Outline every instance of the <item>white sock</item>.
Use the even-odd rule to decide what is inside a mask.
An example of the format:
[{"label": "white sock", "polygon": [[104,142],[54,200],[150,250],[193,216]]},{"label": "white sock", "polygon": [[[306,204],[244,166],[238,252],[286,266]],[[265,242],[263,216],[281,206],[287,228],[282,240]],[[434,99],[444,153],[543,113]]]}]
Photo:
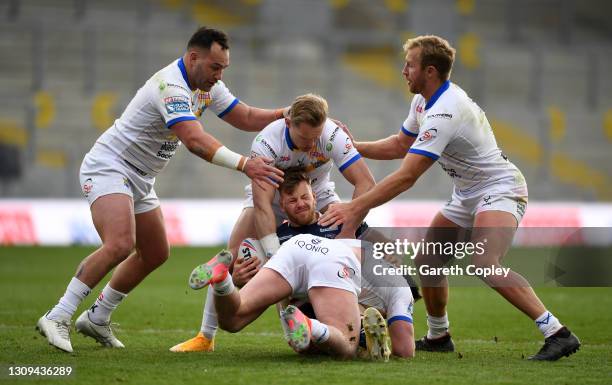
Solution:
[{"label": "white sock", "polygon": [[213,291],[215,296],[226,296],[231,294],[235,289],[232,278],[230,274],[227,274],[226,278],[222,281],[214,284],[212,284]]},{"label": "white sock", "polygon": [[449,323],[448,316],[445,312],[445,315],[441,317],[435,317],[428,314],[427,319],[428,330],[427,337],[429,339],[434,339],[442,337],[447,333],[449,328]]},{"label": "white sock", "polygon": [[68,285],[64,295],[60,299],[57,305],[51,310],[47,316],[48,319],[56,320],[63,319],[70,319],[84,298],[90,293],[91,289],[85,284],[75,277],[73,277]]},{"label": "white sock", "polygon": [[214,339],[218,326],[217,315],[216,310],[214,304],[214,292],[210,288],[207,292],[205,305],[204,306],[203,317],[201,327],[201,331],[206,338],[210,340]]},{"label": "white sock", "polygon": [[563,327],[560,323],[558,319],[551,313],[549,311],[545,311],[543,314],[538,317],[535,321],[536,325],[545,337],[546,338],[550,337]]},{"label": "white sock", "polygon": [[109,325],[111,314],[119,304],[127,295],[112,288],[107,284],[98,298],[88,311],[89,319],[94,323],[100,325]]},{"label": "white sock", "polygon": [[311,332],[312,338],[314,343],[319,344],[326,342],[329,339],[330,335],[329,329],[327,325],[315,319],[311,319]]}]

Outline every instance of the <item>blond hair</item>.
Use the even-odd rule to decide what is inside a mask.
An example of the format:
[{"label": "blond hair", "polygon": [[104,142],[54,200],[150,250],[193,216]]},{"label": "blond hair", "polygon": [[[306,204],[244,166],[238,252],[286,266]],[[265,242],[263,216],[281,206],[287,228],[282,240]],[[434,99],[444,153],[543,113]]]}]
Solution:
[{"label": "blond hair", "polygon": [[298,97],[295,99],[290,108],[290,117],[291,123],[295,126],[305,123],[313,127],[317,127],[323,124],[327,118],[328,110],[328,105],[325,99],[318,95],[310,93]]},{"label": "blond hair", "polygon": [[407,53],[409,49],[421,48],[420,56],[421,62],[421,69],[431,65],[436,68],[442,80],[447,80],[450,76],[455,56],[456,50],[450,45],[448,41],[438,36],[432,35],[424,35],[407,40],[403,47],[405,53]]}]

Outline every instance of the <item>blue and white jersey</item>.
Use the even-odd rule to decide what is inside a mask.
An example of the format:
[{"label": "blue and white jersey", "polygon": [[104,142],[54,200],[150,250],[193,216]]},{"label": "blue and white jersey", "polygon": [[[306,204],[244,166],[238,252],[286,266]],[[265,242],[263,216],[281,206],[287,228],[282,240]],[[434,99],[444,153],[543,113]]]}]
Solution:
[{"label": "blue and white jersey", "polygon": [[316,148],[307,153],[297,149],[290,138],[289,131],[284,119],[279,119],[266,126],[254,140],[251,149],[251,157],[263,156],[273,159],[273,166],[283,170],[294,168],[303,169],[311,180],[312,188],[316,195],[331,187],[333,190],[333,185],[330,181],[330,174],[333,164],[342,172],[362,157],[352,144],[351,140],[342,129],[329,119],[325,122],[322,134],[317,141]]},{"label": "blue and white jersey", "polygon": [[173,125],[181,121],[196,120],[209,108],[221,118],[238,104],[239,100],[233,96],[223,82],[219,81],[207,93],[197,89],[193,91],[189,83],[183,59],[179,58],[153,75],[137,92],[120,117],[97,141],[92,150],[102,147],[150,175],[155,176],[164,168],[181,143],[175,134],[170,130]]},{"label": "blue and white jersey", "polygon": [[428,101],[420,94],[415,95],[412,101],[409,114],[401,129],[402,134],[416,138],[408,152],[424,155],[437,161],[453,180],[455,194],[464,197],[476,195],[488,190],[502,186],[504,192],[514,196],[527,197],[526,182],[521,172],[502,152],[499,148],[490,125],[482,109],[456,84],[446,81]]}]

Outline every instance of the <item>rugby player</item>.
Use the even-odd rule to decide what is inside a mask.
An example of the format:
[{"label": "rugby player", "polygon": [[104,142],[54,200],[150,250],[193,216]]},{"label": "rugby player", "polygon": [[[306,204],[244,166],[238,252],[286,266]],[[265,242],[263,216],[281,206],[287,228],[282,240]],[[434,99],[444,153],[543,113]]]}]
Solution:
[{"label": "rugby player", "polygon": [[211,283],[219,326],[224,330],[234,333],[239,331],[259,317],[271,305],[277,303],[290,296],[307,297],[317,316],[316,320],[307,317],[295,305],[290,305],[280,313],[281,320],[287,341],[296,352],[303,353],[315,347],[337,358],[348,359],[356,357],[359,337],[360,314],[357,299],[360,291],[361,261],[360,241],[353,239],[329,239],[303,233],[284,243],[258,273],[239,291],[235,288],[229,269],[233,256],[224,250],[206,264],[198,266],[190,276],[190,286],[196,290]]},{"label": "rugby player", "polygon": [[[390,200],[411,187],[436,160],[453,180],[454,188],[451,199],[432,221],[426,240],[459,241],[458,236],[472,228],[471,241],[475,243],[488,239],[486,250],[482,255],[473,255],[473,263],[478,267],[500,267],[500,261],[511,245],[514,233],[524,214],[528,197],[526,181],[520,171],[500,150],[484,112],[468,96],[461,88],[449,80],[455,53],[447,41],[439,37],[429,35],[409,39],[404,46],[406,60],[403,73],[414,96],[408,117],[397,134],[374,142],[355,142],[357,149],[366,157],[374,159],[389,159],[404,158],[400,168],[382,180],[374,189],[350,202],[332,205],[319,221],[323,225],[354,224],[361,220],[363,213]],[[576,352],[580,346],[579,339],[546,308],[523,277],[512,271],[506,276],[480,277],[513,305],[532,319],[544,336],[545,343],[538,353],[530,357],[531,360],[555,360]],[[454,345],[448,331],[449,325],[446,309],[448,298],[448,282],[445,276],[427,277],[422,275],[423,293],[427,311],[428,334],[416,343],[417,350],[442,351],[454,351]],[[416,259],[417,265],[441,265],[446,262],[443,257],[418,255]],[[440,239],[440,233],[447,237],[451,231],[450,238]]]},{"label": "rugby player", "polygon": [[[371,307],[375,308],[386,317],[393,354],[400,357],[413,357],[415,348],[413,326],[412,312],[414,301],[411,289],[402,276],[394,276],[384,282],[375,281],[376,277],[361,277],[361,292],[357,300],[363,309]],[[320,215],[315,208],[316,197],[311,187],[309,178],[303,173],[294,173],[286,172],[279,189],[280,198],[279,202],[281,209],[285,212],[288,219],[276,229],[281,244],[300,234],[309,234],[327,238],[334,238],[340,234],[342,225],[333,227],[324,227],[316,223]],[[242,264],[244,268],[237,263],[234,269],[234,274],[243,274],[252,276],[258,271],[257,258],[252,258]],[[367,227],[364,222],[358,229],[355,235],[360,239]],[[299,307],[307,316],[315,316],[307,310],[309,306]],[[366,323],[370,325],[377,323],[370,321]],[[386,346],[383,340],[381,345]]]},{"label": "rugby player", "polygon": [[129,293],[152,271],[165,262],[169,255],[169,247],[159,202],[154,189],[155,180],[182,142],[195,155],[213,164],[244,172],[258,186],[269,184],[274,188],[282,179],[282,171],[266,164],[271,158],[249,159],[231,151],[205,131],[197,119],[208,109],[233,126],[246,131],[258,131],[271,122],[282,117],[284,109],[268,110],[251,107],[236,99],[221,80],[224,71],[229,65],[229,49],[227,35],[219,30],[202,27],[195,32],[189,41],[184,55],[156,73],[138,91],[121,116],[97,141],[85,157],[80,169],[80,181],[83,192],[89,203],[93,221],[103,245],[81,262],[64,295],[55,306],[38,320],[37,328],[51,345],[68,352],[73,351],[69,335],[72,316],[81,302],[109,271],[117,266],[109,282],[93,305],[79,316],[75,324],[76,330],[105,346],[119,348],[125,347],[114,335],[110,326],[111,313]]},{"label": "rugby player", "polygon": [[[274,159],[272,165],[283,170],[291,168],[304,170],[312,181],[312,188],[316,195],[316,210],[324,212],[331,203],[341,201],[335,191],[335,185],[330,179],[331,170],[334,164],[346,179],[354,188],[353,197],[357,197],[370,189],[374,184],[374,179],[361,155],[354,148],[350,139],[337,123],[328,118],[328,104],[321,96],[306,94],[295,99],[289,110],[289,117],[271,122],[252,142],[251,157],[255,159],[262,157]],[[286,217],[278,205],[279,196],[274,186],[254,183],[245,188],[246,198],[243,210],[232,231],[228,245],[229,252],[235,256],[241,242],[247,238],[259,238],[268,258],[281,246],[276,233],[276,226]],[[213,301],[213,292],[209,291],[206,298],[200,332],[195,337],[169,348],[174,352],[214,351],[214,338],[217,328],[216,316]],[[345,226],[343,234],[337,234],[345,238],[354,238],[355,228],[351,229]],[[246,282],[235,282],[239,287]]]}]

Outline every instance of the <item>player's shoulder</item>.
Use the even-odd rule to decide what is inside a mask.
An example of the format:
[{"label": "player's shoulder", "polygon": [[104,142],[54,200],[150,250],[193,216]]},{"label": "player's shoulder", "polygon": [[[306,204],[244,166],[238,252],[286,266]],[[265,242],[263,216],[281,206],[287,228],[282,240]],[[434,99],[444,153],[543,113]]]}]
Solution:
[{"label": "player's shoulder", "polygon": [[154,74],[147,82],[150,87],[162,94],[185,94],[190,95],[191,91],[188,86],[187,83],[182,74],[178,64],[178,60],[176,60],[171,63]]},{"label": "player's shoulder", "polygon": [[456,111],[461,109],[461,106],[472,102],[471,98],[467,94],[463,89],[454,83],[449,82],[449,86],[447,90],[441,95],[438,101],[434,106],[438,110],[446,110],[450,111],[452,110]]},{"label": "player's shoulder", "polygon": [[466,93],[460,88],[452,83],[450,83],[448,89],[442,93],[431,107],[426,110],[425,117],[426,122],[435,120],[438,125],[446,122],[450,122],[460,120],[460,115],[463,108],[462,106],[469,100]]},{"label": "player's shoulder", "polygon": [[256,138],[266,139],[270,141],[277,142],[282,139],[285,134],[286,125],[283,117],[270,123],[260,131]]},{"label": "player's shoulder", "polygon": [[342,135],[343,131],[335,122],[328,118],[327,118],[320,138],[322,142],[330,142],[334,141],[339,134]]},{"label": "player's shoulder", "polygon": [[218,80],[213,86],[210,90],[210,94],[214,96],[219,94],[228,92],[229,90],[227,86],[222,80]]}]

